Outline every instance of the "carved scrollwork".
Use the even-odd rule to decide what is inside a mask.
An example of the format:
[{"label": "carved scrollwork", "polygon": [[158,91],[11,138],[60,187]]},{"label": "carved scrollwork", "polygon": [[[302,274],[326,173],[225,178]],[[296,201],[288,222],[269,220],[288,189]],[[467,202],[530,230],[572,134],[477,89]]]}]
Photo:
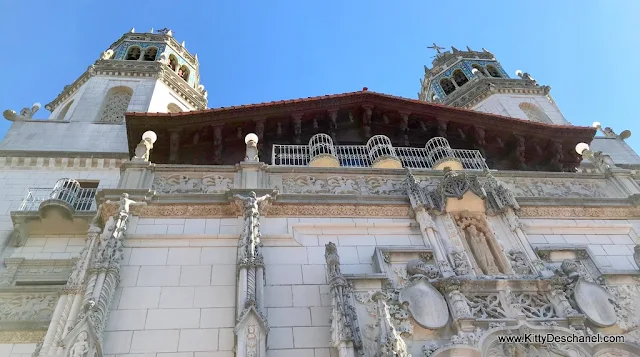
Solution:
[{"label": "carved scrollwork", "polygon": [[570,179],[515,179],[503,178],[502,180],[516,197],[570,197],[601,198],[614,197],[610,191],[606,182],[602,180]]},{"label": "carved scrollwork", "polygon": [[169,194],[180,193],[223,193],[232,188],[233,188],[234,180],[232,176],[218,175],[208,175],[201,178],[191,178],[185,175],[171,175],[169,176],[159,176],[155,178],[152,186],[155,191],[159,193],[165,193]]},{"label": "carved scrollwork", "polygon": [[481,319],[498,319],[507,318],[508,315],[503,306],[498,294],[495,293],[491,294],[485,294],[465,295],[466,301],[470,308],[472,316]]},{"label": "carved scrollwork", "polygon": [[46,321],[50,320],[57,301],[56,295],[52,294],[32,294],[16,296],[14,295],[4,296],[0,296],[0,321]]}]

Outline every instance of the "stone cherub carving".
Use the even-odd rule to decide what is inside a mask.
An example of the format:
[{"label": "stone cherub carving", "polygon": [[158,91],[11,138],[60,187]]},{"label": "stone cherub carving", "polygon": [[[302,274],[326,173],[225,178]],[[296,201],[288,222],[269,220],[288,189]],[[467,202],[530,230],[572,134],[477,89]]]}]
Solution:
[{"label": "stone cherub carving", "polygon": [[137,202],[130,199],[129,198],[129,194],[127,193],[122,193],[121,197],[119,201],[119,205],[118,212],[128,214],[130,211],[130,206],[135,205],[133,206],[140,205],[147,205],[147,203],[145,202]]},{"label": "stone cherub carving", "polygon": [[526,274],[531,272],[529,267],[527,266],[523,252],[515,250],[510,250],[508,255],[512,268],[516,274]]},{"label": "stone cherub carving", "polygon": [[483,272],[488,275],[497,274],[501,274],[497,265],[496,266],[495,259],[488,244],[486,235],[477,229],[474,225],[471,225],[465,230],[469,238],[469,244],[470,244],[475,258]]},{"label": "stone cherub carving", "polygon": [[243,210],[244,219],[243,238],[240,243],[245,247],[241,252],[245,255],[241,258],[255,258],[258,254],[258,248],[260,245],[259,218],[261,209],[263,211],[267,204],[275,200],[279,193],[276,189],[270,194],[268,194],[258,197],[254,191],[251,191],[248,196],[242,196],[238,194],[233,195],[233,197]]},{"label": "stone cherub carving", "polygon": [[82,331],[78,336],[77,340],[72,346],[69,351],[69,357],[85,357],[89,351],[89,344],[87,341],[88,336],[86,331]]}]

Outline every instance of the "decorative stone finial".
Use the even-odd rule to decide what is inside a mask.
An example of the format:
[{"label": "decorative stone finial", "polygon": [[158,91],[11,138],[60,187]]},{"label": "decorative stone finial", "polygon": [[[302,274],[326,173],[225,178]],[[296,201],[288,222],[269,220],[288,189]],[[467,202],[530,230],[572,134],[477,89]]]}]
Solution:
[{"label": "decorative stone finial", "polygon": [[31,120],[34,114],[41,108],[41,104],[36,102],[32,106],[31,108],[24,108],[21,110],[19,116],[14,110],[4,110],[3,115],[7,120],[14,121],[27,120]]},{"label": "decorative stone finial", "polygon": [[245,162],[259,162],[257,143],[258,143],[258,137],[255,133],[250,133],[245,136],[246,150]]},{"label": "decorative stone finial", "polygon": [[184,41],[182,41],[181,46],[184,48],[186,48],[186,42]]},{"label": "decorative stone finial", "polygon": [[136,28],[132,27],[129,32],[131,33],[135,33],[135,29]]},{"label": "decorative stone finial", "polygon": [[132,159],[132,161],[149,161],[150,152],[153,147],[153,145],[157,139],[157,135],[152,131],[146,131],[142,136],[142,140],[137,146],[135,150],[135,155]]}]

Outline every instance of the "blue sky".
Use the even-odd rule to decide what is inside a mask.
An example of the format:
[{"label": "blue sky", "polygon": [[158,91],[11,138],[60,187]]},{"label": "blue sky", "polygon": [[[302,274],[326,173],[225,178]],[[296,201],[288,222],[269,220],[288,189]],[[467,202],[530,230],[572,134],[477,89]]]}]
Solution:
[{"label": "blue sky", "polygon": [[[440,46],[491,50],[512,77],[518,68],[528,72],[542,84],[551,85],[552,95],[568,120],[577,125],[588,125],[597,120],[619,132],[628,128],[635,134],[627,141],[636,151],[640,151],[640,120],[634,108],[639,99],[638,81],[640,77],[640,24],[640,0],[574,1],[570,0],[419,1],[292,1],[111,1],[105,2],[61,0],[57,1],[2,0],[0,13],[4,14],[0,27],[4,69],[0,99],[0,110],[11,109],[18,111],[36,101],[46,104],[55,98],[66,84],[70,84],[115,41],[132,27],[141,32],[168,27],[179,42],[185,40],[188,51],[198,53],[201,66],[201,81],[209,92],[209,107],[216,107],[355,91],[367,86],[370,90],[416,99],[424,64],[430,64],[433,51],[426,48],[435,41]],[[0,136],[4,136],[10,122],[0,118]],[[43,107],[35,118],[46,118],[49,113]]]}]

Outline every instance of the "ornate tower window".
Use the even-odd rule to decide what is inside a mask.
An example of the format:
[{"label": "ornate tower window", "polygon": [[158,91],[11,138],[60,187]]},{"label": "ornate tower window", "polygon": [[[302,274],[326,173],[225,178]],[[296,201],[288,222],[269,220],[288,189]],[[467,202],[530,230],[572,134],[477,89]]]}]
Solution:
[{"label": "ornate tower window", "polygon": [[537,106],[531,103],[525,102],[519,104],[519,108],[523,111],[529,120],[537,122],[546,123],[552,123],[549,117]]},{"label": "ornate tower window", "polygon": [[457,69],[453,71],[453,75],[452,75],[454,80],[458,86],[459,88],[468,82],[468,79],[461,69]]},{"label": "ornate tower window", "polygon": [[144,58],[143,56],[144,61],[155,61],[157,55],[158,49],[155,47],[150,47],[146,48],[144,54]]},{"label": "ornate tower window", "polygon": [[123,121],[125,117],[124,115],[126,112],[132,96],[133,92],[129,87],[114,87],[109,90],[99,121],[106,122],[118,123]]},{"label": "ornate tower window", "polygon": [[141,55],[141,51],[140,47],[136,46],[133,46],[128,49],[125,59],[126,57],[126,60],[137,60],[139,59]]},{"label": "ornate tower window", "polygon": [[189,78],[189,73],[190,75],[189,69],[185,66],[187,65],[182,65],[184,66],[181,66],[178,72],[178,75],[188,82]]},{"label": "ornate tower window", "polygon": [[183,111],[177,104],[173,103],[169,103],[167,106],[167,109],[168,113],[178,113]]},{"label": "ornate tower window", "polygon": [[72,100],[67,104],[65,106],[58,115],[56,119],[57,120],[64,120],[70,108],[73,103],[73,100]]},{"label": "ornate tower window", "polygon": [[173,55],[173,54],[169,56],[169,64],[168,64],[170,68],[174,71],[176,71],[177,70],[178,62],[177,58]]},{"label": "ornate tower window", "polygon": [[487,65],[486,67],[487,71],[491,77],[501,78],[502,76],[498,70],[493,66],[491,65]]},{"label": "ornate tower window", "polygon": [[455,87],[452,81],[448,78],[442,78],[439,83],[446,95],[448,95],[455,91],[456,88]]},{"label": "ornate tower window", "polygon": [[477,64],[473,64],[472,67],[473,68],[478,70],[482,75],[487,76],[487,74],[484,68],[481,66]]}]

